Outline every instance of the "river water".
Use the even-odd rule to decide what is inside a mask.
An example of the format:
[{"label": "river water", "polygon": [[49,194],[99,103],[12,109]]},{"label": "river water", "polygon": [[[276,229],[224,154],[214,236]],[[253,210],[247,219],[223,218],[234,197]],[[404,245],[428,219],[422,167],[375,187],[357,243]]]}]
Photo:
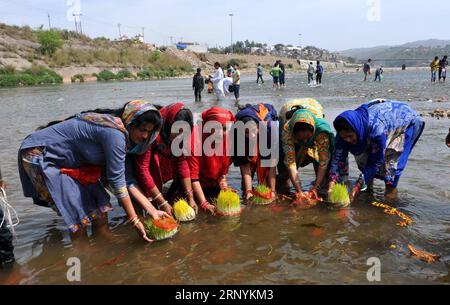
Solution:
[{"label": "river water", "polygon": [[[180,232],[171,240],[145,245],[130,226],[126,224],[124,211],[114,201],[115,209],[109,216],[113,238],[91,236],[89,246],[80,247],[71,245],[63,220],[52,211],[32,204],[31,200],[23,197],[18,176],[16,157],[21,141],[38,126],[53,120],[69,116],[80,111],[102,107],[119,107],[129,100],[141,98],[163,105],[178,101],[184,102],[197,114],[214,104],[235,110],[231,97],[219,102],[213,101],[212,96],[205,93],[204,102],[195,104],[189,78],[163,81],[96,83],[43,87],[7,89],[0,89],[0,163],[7,188],[9,202],[15,207],[20,217],[20,223],[16,228],[15,253],[17,262],[10,272],[0,271],[0,283],[41,284],[67,284],[67,259],[74,256],[81,260],[81,284],[117,284],[121,283],[144,284],[323,284],[356,283],[367,284],[367,260],[373,256],[381,260],[381,284],[450,283],[450,150],[443,144],[450,125],[450,119],[424,118],[427,125],[423,135],[411,156],[400,183],[398,200],[390,202],[414,220],[407,229],[396,226],[398,219],[369,204],[374,200],[383,200],[383,185],[378,181],[373,195],[362,194],[349,210],[333,211],[320,207],[304,211],[288,208],[286,203],[268,207],[246,207],[242,216],[233,220],[218,219],[201,213],[195,222],[181,225]],[[284,102],[292,98],[309,97],[316,98],[324,105],[326,117],[330,122],[341,112],[377,97],[410,101],[413,108],[421,112],[439,108],[450,108],[450,84],[430,85],[428,71],[387,72],[382,83],[363,82],[360,74],[331,73],[325,76],[323,87],[311,88],[305,85],[305,75],[287,75],[287,89],[273,91],[269,81],[258,87],[251,76],[244,77],[241,87],[242,103],[272,102],[278,110]],[[428,265],[409,255],[408,244],[442,256],[440,262]],[[240,185],[239,170],[232,167],[229,176],[230,184],[237,189]],[[313,178],[312,168],[302,171],[305,188]],[[358,173],[353,165],[352,177],[357,177]]]}]

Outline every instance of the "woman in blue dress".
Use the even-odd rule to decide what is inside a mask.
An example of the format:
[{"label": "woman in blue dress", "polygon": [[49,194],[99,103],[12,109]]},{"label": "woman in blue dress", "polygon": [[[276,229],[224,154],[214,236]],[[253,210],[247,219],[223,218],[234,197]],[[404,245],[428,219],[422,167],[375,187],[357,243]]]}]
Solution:
[{"label": "woman in blue dress", "polygon": [[[141,154],[145,152],[158,135],[162,122],[160,113],[153,105],[144,101],[131,101],[122,108],[113,110],[101,109],[82,113],[62,121],[49,123],[46,127],[31,134],[23,141],[18,154],[19,172],[25,197],[32,197],[35,204],[52,208],[63,217],[71,233],[71,239],[86,235],[86,227],[91,223],[95,229],[107,229],[107,213],[112,209],[106,187],[114,194],[125,211],[129,220],[143,239],[149,242],[151,241],[146,235],[144,228],[135,211],[127,187],[126,180],[125,161],[127,153]],[[151,204],[144,207],[152,218],[157,219],[166,215],[164,212],[157,211]]]},{"label": "woman in blue dress", "polygon": [[334,126],[337,132],[335,150],[331,165],[330,176],[331,182],[330,191],[336,181],[347,179],[348,173],[348,152],[352,153],[355,157],[359,170],[363,172],[350,193],[352,200],[364,186],[372,187],[374,177],[385,181],[386,190],[385,192],[386,198],[391,199],[397,197],[397,185],[408,160],[409,155],[423,132],[425,124],[417,113],[407,104],[402,102],[378,99],[365,104],[354,110],[346,111],[337,117],[334,122]]}]

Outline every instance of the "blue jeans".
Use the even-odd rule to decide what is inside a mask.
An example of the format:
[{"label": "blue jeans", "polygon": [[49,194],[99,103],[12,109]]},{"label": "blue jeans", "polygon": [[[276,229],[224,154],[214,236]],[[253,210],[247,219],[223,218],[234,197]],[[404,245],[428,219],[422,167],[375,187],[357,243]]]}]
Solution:
[{"label": "blue jeans", "polygon": [[239,99],[240,95],[240,85],[236,84],[234,84],[234,95],[236,99]]},{"label": "blue jeans", "polygon": [[308,84],[310,84],[313,80],[314,82],[314,75],[312,73],[308,73]]},{"label": "blue jeans", "polygon": [[284,85],[285,83],[285,75],[283,72],[281,75],[280,73],[279,81],[280,85]]},{"label": "blue jeans", "polygon": [[436,82],[437,71],[432,71],[431,74],[431,82]]}]

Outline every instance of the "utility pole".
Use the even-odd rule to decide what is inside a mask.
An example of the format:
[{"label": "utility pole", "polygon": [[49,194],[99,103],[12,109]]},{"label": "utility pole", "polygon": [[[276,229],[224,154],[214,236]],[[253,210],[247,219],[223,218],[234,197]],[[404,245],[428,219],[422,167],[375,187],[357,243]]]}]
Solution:
[{"label": "utility pole", "polygon": [[301,48],[301,38],[302,34],[298,34],[299,36],[299,48]]},{"label": "utility pole", "polygon": [[145,35],[145,27],[140,28],[142,29],[142,37],[144,43],[145,41],[144,39]]},{"label": "utility pole", "polygon": [[234,14],[232,13],[229,14],[231,21],[231,53],[234,53],[233,42],[233,18]]},{"label": "utility pole", "polygon": [[78,24],[76,18],[76,14],[73,14],[74,18],[75,26],[75,30],[78,34]]},{"label": "utility pole", "polygon": [[80,33],[83,34],[82,26],[81,19],[82,14],[78,14],[78,18],[79,24]]},{"label": "utility pole", "polygon": [[175,37],[171,36],[170,37],[170,44],[173,45],[173,38]]},{"label": "utility pole", "polygon": [[118,26],[119,38],[120,41],[122,37],[121,32],[121,25],[119,22],[117,26]]},{"label": "utility pole", "polygon": [[[80,13],[78,14],[73,14],[75,23],[75,26],[76,32],[82,34],[81,18],[82,14]],[[77,19],[78,16],[78,21]]]},{"label": "utility pole", "polygon": [[49,30],[51,30],[51,20],[49,12],[48,15],[48,20],[49,26]]}]

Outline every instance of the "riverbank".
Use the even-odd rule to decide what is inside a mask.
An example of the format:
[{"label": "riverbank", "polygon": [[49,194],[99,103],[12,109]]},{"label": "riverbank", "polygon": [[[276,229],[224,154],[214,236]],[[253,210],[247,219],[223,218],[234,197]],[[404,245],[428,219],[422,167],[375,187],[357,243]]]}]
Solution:
[{"label": "riverbank", "polygon": [[[264,55],[197,53],[186,51],[181,51],[174,47],[158,47],[133,39],[114,41],[102,37],[93,39],[85,35],[70,31],[55,29],[48,31],[32,29],[27,26],[22,27],[5,25],[0,23],[0,69],[16,74],[34,68],[39,67],[53,71],[62,77],[62,83],[81,82],[90,82],[98,80],[97,75],[105,71],[117,74],[128,70],[129,79],[157,79],[179,77],[190,77],[196,68],[200,67],[212,74],[214,62],[219,62],[224,65],[230,62],[240,62],[242,73],[254,73],[258,63],[262,64],[268,72],[276,60],[281,59],[288,69],[294,71],[301,71],[307,68],[309,61],[314,61],[322,58],[308,59],[299,59]],[[336,62],[321,61],[326,71],[333,71],[352,67],[342,61]],[[42,82],[21,81],[13,82],[7,80],[6,86],[25,86],[42,84]],[[45,44],[42,37],[46,37]],[[15,78],[8,75],[8,79]]]}]

